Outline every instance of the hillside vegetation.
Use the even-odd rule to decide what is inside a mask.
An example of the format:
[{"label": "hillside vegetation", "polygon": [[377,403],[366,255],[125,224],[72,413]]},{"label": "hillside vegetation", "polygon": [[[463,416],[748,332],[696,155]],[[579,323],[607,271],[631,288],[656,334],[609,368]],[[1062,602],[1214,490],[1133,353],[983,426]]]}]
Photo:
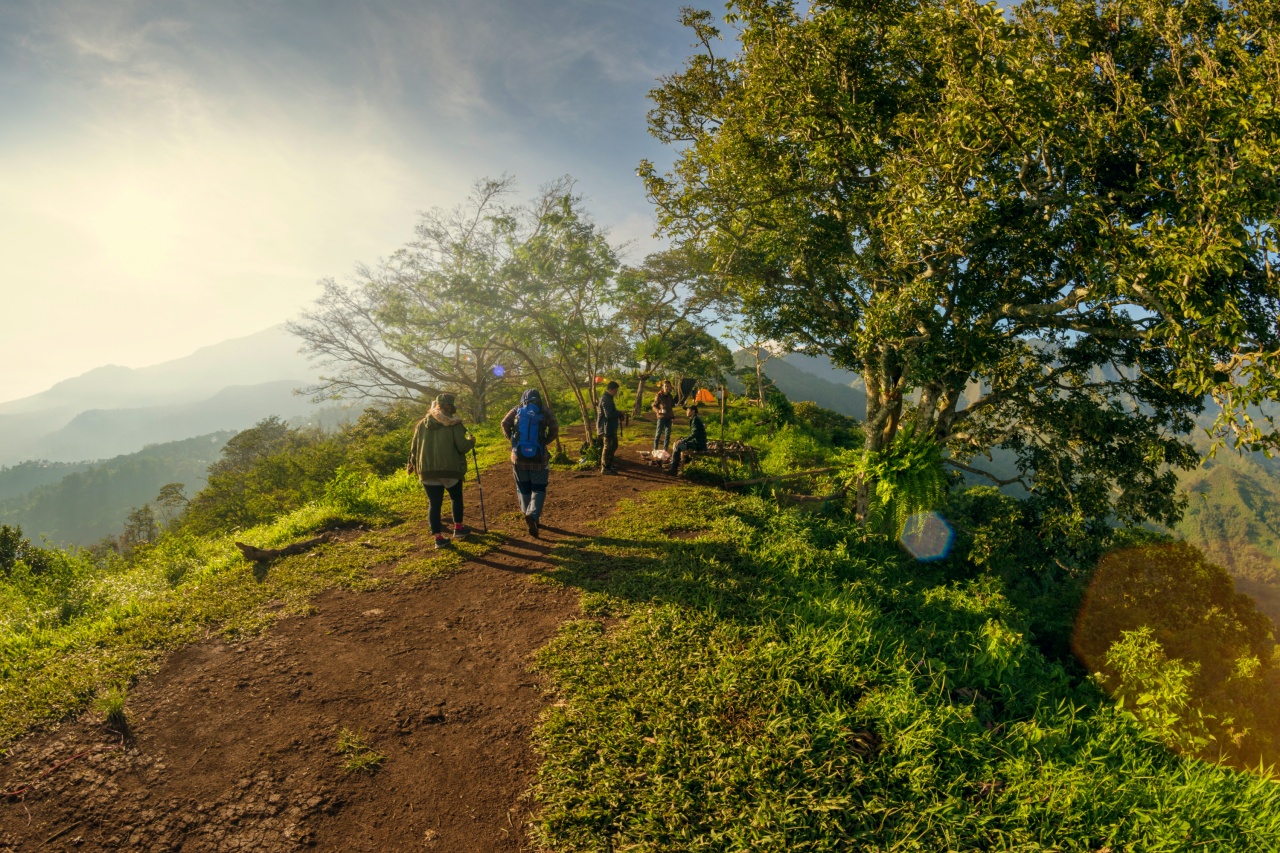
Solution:
[{"label": "hillside vegetation", "polygon": [[[0,471],[0,490],[16,492],[0,502],[0,523],[21,527],[32,535],[41,534],[55,544],[86,546],[121,532],[130,509],[151,502],[166,483],[183,483],[189,495],[203,488],[210,463],[215,461],[232,432],[219,432],[152,446],[138,452],[95,463],[54,463],[28,462]],[[35,483],[34,487],[19,490],[19,484]],[[48,475],[42,484],[37,474]]]},{"label": "hillside vegetation", "polygon": [[1005,595],[1002,578],[954,562],[934,567],[909,560],[890,544],[866,541],[845,522],[780,508],[755,496],[726,500],[722,492],[676,489],[625,507],[595,541],[564,550],[558,580],[584,588],[588,617],[568,626],[538,660],[560,694],[537,737],[545,758],[536,792],[544,806],[538,823],[539,841],[556,850],[642,850],[1149,850],[1280,850],[1280,786],[1169,751],[1156,733],[1072,668],[1047,657],[1029,640],[1036,617]]},{"label": "hillside vegetation", "polygon": [[1202,468],[1184,475],[1183,482],[1191,497],[1186,513],[1175,529],[1177,534],[1194,544],[1229,571],[1241,589],[1256,598],[1260,608],[1280,627],[1280,465],[1260,454],[1241,456],[1227,453],[1206,461]]},{"label": "hillside vegetation", "polygon": [[[860,425],[837,413],[774,395],[765,408],[731,405],[725,433],[760,447],[769,474],[835,466],[837,472],[760,486],[743,495],[687,484],[626,505],[591,538],[556,545],[554,581],[583,590],[584,612],[538,658],[558,696],[536,739],[544,760],[535,791],[541,810],[535,831],[552,849],[837,850],[854,843],[886,849],[1280,850],[1280,790],[1268,774],[1277,754],[1276,644],[1265,621],[1219,567],[1139,530],[1077,534],[1052,528],[1031,502],[950,482],[934,506],[956,532],[954,547],[942,561],[916,562],[898,546],[898,504],[914,510],[930,495],[918,473],[885,462],[873,527],[854,522],[845,478],[859,463]],[[282,614],[307,612],[312,595],[335,585],[354,589],[451,570],[497,543],[479,535],[452,554],[410,557],[402,525],[422,526],[421,490],[401,469],[415,408],[367,411],[358,422],[332,435],[296,430],[272,418],[228,441],[204,491],[156,539],[117,553],[41,549],[4,527],[0,542],[0,737],[7,741],[125,689],[170,650],[217,631],[237,635],[259,631]],[[240,558],[232,540],[273,548],[325,529],[363,527],[348,539],[261,571]],[[507,447],[489,424],[479,428],[482,467],[504,462]],[[719,482],[721,467],[709,458],[688,469],[692,481]],[[376,564],[397,567],[387,582],[369,574]]]}]

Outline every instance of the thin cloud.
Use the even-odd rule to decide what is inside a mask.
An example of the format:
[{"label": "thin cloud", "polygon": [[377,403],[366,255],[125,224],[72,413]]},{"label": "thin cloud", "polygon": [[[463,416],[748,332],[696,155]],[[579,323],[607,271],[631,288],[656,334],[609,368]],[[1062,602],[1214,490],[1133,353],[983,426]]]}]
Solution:
[{"label": "thin cloud", "polygon": [[[32,321],[0,338],[0,362],[13,363],[34,350],[50,353],[30,372],[0,378],[0,400],[18,396],[102,363],[150,363],[290,318],[315,295],[315,282],[391,252],[409,237],[418,210],[457,203],[476,175],[514,173],[530,188],[566,171],[578,178],[598,217],[642,254],[650,246],[651,214],[633,170],[639,158],[663,154],[644,130],[645,95],[657,75],[677,69],[689,38],[675,24],[680,0],[636,4],[602,0],[454,0],[317,4],[296,0],[33,2],[0,4],[0,95],[8,105],[0,119],[0,294],[7,309]],[[59,312],[46,310],[50,293],[59,296]]]}]

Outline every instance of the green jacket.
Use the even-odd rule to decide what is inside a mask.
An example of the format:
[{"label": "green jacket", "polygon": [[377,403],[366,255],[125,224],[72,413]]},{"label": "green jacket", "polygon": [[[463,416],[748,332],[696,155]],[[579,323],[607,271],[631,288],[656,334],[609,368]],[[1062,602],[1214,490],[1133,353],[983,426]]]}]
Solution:
[{"label": "green jacket", "polygon": [[475,445],[475,439],[466,437],[466,430],[460,418],[447,415],[434,404],[428,414],[415,425],[409,459],[410,469],[423,481],[446,479],[464,479],[468,468],[467,454]]}]

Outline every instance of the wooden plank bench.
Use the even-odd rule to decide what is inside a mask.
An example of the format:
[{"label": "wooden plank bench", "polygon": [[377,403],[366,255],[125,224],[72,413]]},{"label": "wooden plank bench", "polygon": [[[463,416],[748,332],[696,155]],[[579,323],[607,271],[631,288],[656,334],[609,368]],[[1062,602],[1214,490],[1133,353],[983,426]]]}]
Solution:
[{"label": "wooden plank bench", "polygon": [[[682,450],[681,468],[699,458],[713,458],[719,460],[734,460],[746,465],[751,472],[760,474],[759,454],[757,449],[740,441],[725,441],[722,449],[720,440],[709,440],[706,450],[698,451],[686,449]],[[669,462],[652,458],[652,451],[642,450],[640,454],[647,464],[666,466]]]}]

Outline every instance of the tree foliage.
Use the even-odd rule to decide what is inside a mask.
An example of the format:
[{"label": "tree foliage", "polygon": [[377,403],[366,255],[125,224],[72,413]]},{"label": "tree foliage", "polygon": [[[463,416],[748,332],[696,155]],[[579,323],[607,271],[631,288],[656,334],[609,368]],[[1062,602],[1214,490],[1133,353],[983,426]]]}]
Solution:
[{"label": "tree foliage", "polygon": [[714,349],[715,339],[705,333],[706,328],[724,309],[724,296],[719,279],[711,274],[709,257],[685,247],[651,253],[638,267],[624,267],[618,276],[614,300],[617,321],[621,324],[629,340],[634,341],[633,357],[636,363],[637,388],[632,414],[637,417],[642,411],[645,384],[654,376],[669,368],[686,375],[699,376],[707,372],[707,365],[698,361]]},{"label": "tree foliage", "polygon": [[502,343],[503,314],[486,306],[480,296],[501,272],[504,261],[501,221],[507,214],[502,202],[511,185],[510,179],[478,181],[469,199],[451,210],[435,209],[422,214],[413,241],[373,267],[361,265],[349,287],[330,279],[322,282],[324,292],[313,309],[288,327],[329,372],[311,391],[318,396],[360,396],[383,400],[423,399],[446,389],[464,393],[473,419],[482,422],[486,417],[489,391],[509,378],[505,371],[494,371],[508,353]]},{"label": "tree foliage", "polygon": [[[667,337],[674,323],[692,318],[701,308],[676,304],[688,296],[676,290],[693,274],[654,262],[654,277],[618,279],[619,259],[607,231],[590,217],[571,177],[547,183],[527,203],[514,203],[514,178],[477,180],[470,198],[452,210],[423,213],[413,241],[374,267],[360,267],[350,287],[327,280],[314,308],[289,327],[330,372],[312,392],[323,395],[420,400],[442,391],[460,392],[474,422],[485,420],[491,394],[513,380],[536,380],[548,400],[554,400],[551,384],[570,391],[586,424],[596,401],[594,378],[620,367],[638,340],[637,335]],[[666,286],[670,290],[657,307],[644,306],[663,318],[640,320],[639,300],[647,301]]]},{"label": "tree foliage", "polygon": [[1181,438],[1208,397],[1220,413],[1212,429],[1217,439],[1253,447],[1278,441],[1255,407],[1275,397],[1280,366],[1280,283],[1275,269],[1280,200],[1280,45],[1275,4],[1181,0],[1025,2],[1006,11],[966,0],[814,3],[807,13],[782,0],[740,0],[729,4],[741,49],[733,56],[717,55],[719,34],[709,13],[684,13],[702,48],[652,93],[651,131],[681,150],[670,174],[641,165],[666,232],[709,253],[761,331],[863,373],[868,391],[867,451],[879,452],[908,420],[962,465],[996,445],[1012,449],[1033,490],[1076,515],[1174,519],[1181,510],[1170,466],[1189,466],[1196,456]]}]

